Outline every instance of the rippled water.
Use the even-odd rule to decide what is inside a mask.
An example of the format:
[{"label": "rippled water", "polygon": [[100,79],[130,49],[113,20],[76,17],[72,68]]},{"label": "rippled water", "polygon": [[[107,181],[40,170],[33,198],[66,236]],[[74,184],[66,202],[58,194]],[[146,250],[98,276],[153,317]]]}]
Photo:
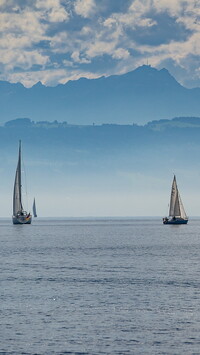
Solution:
[{"label": "rippled water", "polygon": [[200,220],[190,220],[188,226],[164,226],[160,219],[66,220],[44,220],[36,219],[31,226],[13,226],[10,220],[0,220],[0,262],[1,266],[0,281],[1,291],[0,314],[1,319],[0,336],[0,354],[200,354]]}]

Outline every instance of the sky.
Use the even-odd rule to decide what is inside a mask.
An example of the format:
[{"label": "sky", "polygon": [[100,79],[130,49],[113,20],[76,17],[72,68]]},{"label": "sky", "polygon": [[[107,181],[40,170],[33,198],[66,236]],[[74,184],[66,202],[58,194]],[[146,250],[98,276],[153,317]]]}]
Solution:
[{"label": "sky", "polygon": [[200,0],[33,0],[0,0],[0,80],[23,83],[28,88],[39,81],[48,86],[52,86],[82,77],[93,78],[125,73],[147,63],[159,69],[165,67],[182,84],[187,87],[200,87]]}]

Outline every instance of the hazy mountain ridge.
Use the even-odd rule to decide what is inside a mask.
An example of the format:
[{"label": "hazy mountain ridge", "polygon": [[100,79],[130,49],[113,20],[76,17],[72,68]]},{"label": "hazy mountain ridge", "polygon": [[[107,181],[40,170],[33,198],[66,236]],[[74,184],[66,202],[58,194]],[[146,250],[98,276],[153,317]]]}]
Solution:
[{"label": "hazy mountain ridge", "polygon": [[[195,215],[194,200],[196,195],[196,207],[199,200],[197,192],[200,187],[200,123],[200,117],[181,117],[170,120],[162,120],[143,125],[123,125],[113,124],[91,125],[71,125],[64,122],[36,122],[29,119],[18,119],[11,121],[0,127],[1,194],[3,194],[6,205],[1,213],[11,214],[13,184],[18,155],[18,140],[22,139],[23,172],[25,167],[28,184],[28,191],[31,197],[36,196],[37,203],[40,215],[47,215],[46,209],[47,202],[52,216],[55,212],[62,215],[81,215],[85,213],[92,213],[94,204],[103,207],[99,211],[99,215],[104,215],[106,207],[112,214],[113,203],[120,207],[125,203],[126,213],[119,209],[116,215],[124,214],[128,215],[145,213],[150,216],[153,212],[156,215],[166,214],[165,209],[168,202],[171,181],[174,171],[183,187],[181,191],[188,193],[188,199],[192,199],[191,205]],[[152,212],[152,203],[155,199],[164,209],[155,208]],[[142,200],[145,201],[146,211],[144,212]]]},{"label": "hazy mountain ridge", "polygon": [[164,129],[170,126],[171,127],[181,128],[188,127],[196,127],[200,126],[200,117],[177,117],[170,119],[166,119],[154,120],[147,123],[143,125],[135,124],[124,124],[126,125],[121,124],[105,123],[97,125],[94,124],[90,125],[82,125],[70,124],[65,121],[59,121],[55,120],[50,122],[48,121],[34,121],[29,118],[18,118],[6,122],[0,127],[9,128],[13,127],[18,128],[25,128],[30,127],[34,128],[38,127],[50,129],[51,128],[60,128],[58,127],[67,128],[72,128],[70,127],[79,128],[83,128],[81,129],[92,127],[105,127],[109,128],[120,127],[124,127],[128,128],[135,127],[142,127],[146,128],[153,129],[158,126]]},{"label": "hazy mountain ridge", "polygon": [[21,84],[13,84],[6,82],[0,82],[0,103],[1,107],[0,122],[5,122],[16,117],[31,117],[36,121],[46,121],[63,120],[73,124],[112,123],[129,124],[136,123],[140,124],[159,119],[166,119],[177,116],[200,116],[200,88],[192,89],[186,89],[177,82],[166,69],[158,70],[149,66],[142,66],[131,72],[125,74],[95,79],[88,79],[84,78],[54,87],[47,87],[39,83],[30,88],[26,88]]},{"label": "hazy mountain ridge", "polygon": [[51,122],[45,121],[38,122],[32,121],[28,118],[22,118],[6,122],[0,129],[0,147],[4,148],[16,146],[18,139],[22,139],[25,145],[32,149],[35,156],[39,151],[42,156],[41,147],[48,158],[50,158],[49,150],[51,150],[53,155],[57,155],[57,160],[61,159],[65,159],[67,149],[73,149],[78,158],[79,152],[87,152],[88,156],[93,156],[97,153],[100,155],[106,152],[111,155],[117,153],[129,155],[136,152],[139,154],[148,147],[152,150],[158,148],[162,150],[162,146],[166,144],[166,148],[169,152],[175,148],[173,146],[189,144],[200,146],[200,117],[178,117],[170,120],[166,120],[152,121],[145,125],[139,125],[135,124],[129,125],[107,124],[95,125],[72,125],[65,122],[61,122],[55,121]]}]

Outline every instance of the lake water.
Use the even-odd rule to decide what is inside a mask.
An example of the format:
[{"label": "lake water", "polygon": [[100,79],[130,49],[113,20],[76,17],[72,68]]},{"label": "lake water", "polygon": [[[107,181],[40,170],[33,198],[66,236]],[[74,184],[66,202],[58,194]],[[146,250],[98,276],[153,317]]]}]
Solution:
[{"label": "lake water", "polygon": [[13,226],[10,220],[0,220],[0,262],[1,266],[0,281],[1,296],[0,309],[0,354],[143,354],[200,354],[200,220],[192,218],[186,226],[176,226],[162,225],[162,219],[84,219],[80,220],[58,219],[37,219],[29,226]]}]

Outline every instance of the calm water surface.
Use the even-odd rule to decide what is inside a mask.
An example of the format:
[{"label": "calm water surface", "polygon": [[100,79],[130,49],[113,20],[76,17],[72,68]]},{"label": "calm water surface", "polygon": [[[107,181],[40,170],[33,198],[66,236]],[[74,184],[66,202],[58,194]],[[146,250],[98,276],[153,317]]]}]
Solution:
[{"label": "calm water surface", "polygon": [[0,316],[1,321],[0,334],[0,354],[150,354],[200,354],[200,219],[190,220],[188,226],[164,226],[160,219],[71,220],[67,219],[57,220],[40,219],[34,220],[32,226],[13,226],[9,219],[0,221],[0,283],[1,289]]}]

